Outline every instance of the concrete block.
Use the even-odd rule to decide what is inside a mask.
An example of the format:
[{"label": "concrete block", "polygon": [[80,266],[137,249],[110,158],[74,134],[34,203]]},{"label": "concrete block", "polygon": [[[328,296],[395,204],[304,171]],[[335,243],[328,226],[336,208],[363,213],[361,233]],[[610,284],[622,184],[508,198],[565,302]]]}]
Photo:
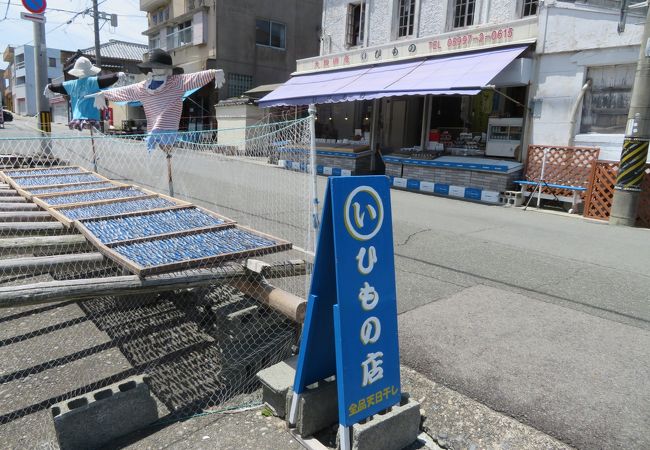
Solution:
[{"label": "concrete block", "polygon": [[421,419],[420,412],[420,404],[403,396],[400,404],[393,407],[386,413],[372,416],[363,423],[359,423],[352,426],[352,450],[397,450],[405,448],[417,440],[419,433]]},{"label": "concrete block", "polygon": [[257,373],[257,377],[262,384],[262,395],[264,403],[274,410],[277,416],[281,418],[285,418],[288,412],[287,403],[287,398],[290,397],[290,392],[294,382],[297,359],[297,355],[263,370]]},{"label": "concrete block", "polygon": [[102,446],[113,440],[143,428],[158,420],[158,411],[156,402],[152,396],[143,376],[134,376],[112,385],[90,393],[53,405],[51,410],[59,443],[61,450],[97,448]]},{"label": "concrete block", "polygon": [[[301,395],[298,407],[296,425],[296,431],[303,437],[307,437],[332,425],[338,423],[338,401],[336,381],[321,381],[313,387],[309,388]],[[293,393],[292,388],[287,395],[287,414],[289,410]]]}]

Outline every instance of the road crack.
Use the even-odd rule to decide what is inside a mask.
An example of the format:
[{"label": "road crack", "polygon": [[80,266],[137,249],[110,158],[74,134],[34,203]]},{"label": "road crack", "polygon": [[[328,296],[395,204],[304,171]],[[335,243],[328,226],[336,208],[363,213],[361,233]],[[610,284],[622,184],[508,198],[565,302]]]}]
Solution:
[{"label": "road crack", "polygon": [[397,244],[397,247],[400,247],[406,245],[411,239],[412,238],[417,235],[428,231],[433,231],[429,228],[425,229],[422,229],[413,233],[406,237],[406,239],[402,242]]}]

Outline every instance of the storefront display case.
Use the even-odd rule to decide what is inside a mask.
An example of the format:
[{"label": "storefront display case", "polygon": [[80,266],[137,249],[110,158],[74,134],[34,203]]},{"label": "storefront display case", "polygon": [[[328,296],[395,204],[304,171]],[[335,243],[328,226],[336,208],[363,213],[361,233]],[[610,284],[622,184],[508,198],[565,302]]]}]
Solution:
[{"label": "storefront display case", "polygon": [[485,155],[510,158],[515,158],[521,146],[523,131],[523,118],[490,118],[488,125],[488,135]]}]

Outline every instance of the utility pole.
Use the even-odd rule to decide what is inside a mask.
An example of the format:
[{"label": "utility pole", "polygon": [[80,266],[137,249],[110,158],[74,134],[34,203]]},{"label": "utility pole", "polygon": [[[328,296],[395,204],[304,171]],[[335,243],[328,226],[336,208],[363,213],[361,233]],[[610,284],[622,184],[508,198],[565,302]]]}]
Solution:
[{"label": "utility pole", "polygon": [[99,17],[98,4],[97,0],[93,0],[93,11],[94,27],[95,53],[96,65],[101,68],[100,42],[99,27]]},{"label": "utility pole", "polygon": [[[45,26],[43,22],[33,22],[34,51],[35,75],[36,104],[38,112],[38,125],[43,137],[48,136],[45,134],[51,132],[51,114],[48,100],[43,93],[48,81],[48,77],[47,50],[45,36]],[[41,139],[41,150],[43,154],[49,156],[51,152],[49,139]]]},{"label": "utility pole", "polygon": [[634,226],[637,218],[638,205],[648,152],[648,148],[650,140],[650,8],[648,8],[637,68],[628,117],[625,136],[615,188],[609,223],[613,225]]}]

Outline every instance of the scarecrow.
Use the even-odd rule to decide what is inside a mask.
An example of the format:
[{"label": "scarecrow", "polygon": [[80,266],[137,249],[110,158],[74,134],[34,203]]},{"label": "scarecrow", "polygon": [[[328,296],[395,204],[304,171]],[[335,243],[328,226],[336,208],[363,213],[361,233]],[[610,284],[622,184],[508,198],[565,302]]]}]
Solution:
[{"label": "scarecrow", "polygon": [[47,85],[44,93],[46,97],[51,98],[55,93],[69,96],[72,109],[72,119],[68,125],[70,129],[90,129],[92,134],[93,128],[98,130],[100,121],[100,111],[95,107],[92,99],[86,97],[90,94],[98,93],[101,89],[108,88],[125,76],[123,72],[109,74],[101,76],[97,76],[101,70],[99,67],[94,66],[88,58],[84,57],[78,57],[75,62],[73,68],[67,72],[77,79],[61,82],[63,83],[52,83]]},{"label": "scarecrow", "polygon": [[169,154],[178,137],[178,130],[182,111],[183,97],[186,91],[201,87],[214,79],[216,88],[221,87],[225,81],[224,72],[220,70],[206,70],[189,74],[183,74],[182,68],[174,67],[171,56],[165,51],[160,49],[155,49],[150,52],[149,60],[137,65],[143,73],[147,74],[147,79],[141,82],[127,86],[107,90],[90,96],[95,98],[95,106],[102,109],[106,107],[105,100],[118,101],[140,101],[143,105],[147,123],[147,136],[146,141],[148,150],[152,151],[157,144],[162,150]]}]

